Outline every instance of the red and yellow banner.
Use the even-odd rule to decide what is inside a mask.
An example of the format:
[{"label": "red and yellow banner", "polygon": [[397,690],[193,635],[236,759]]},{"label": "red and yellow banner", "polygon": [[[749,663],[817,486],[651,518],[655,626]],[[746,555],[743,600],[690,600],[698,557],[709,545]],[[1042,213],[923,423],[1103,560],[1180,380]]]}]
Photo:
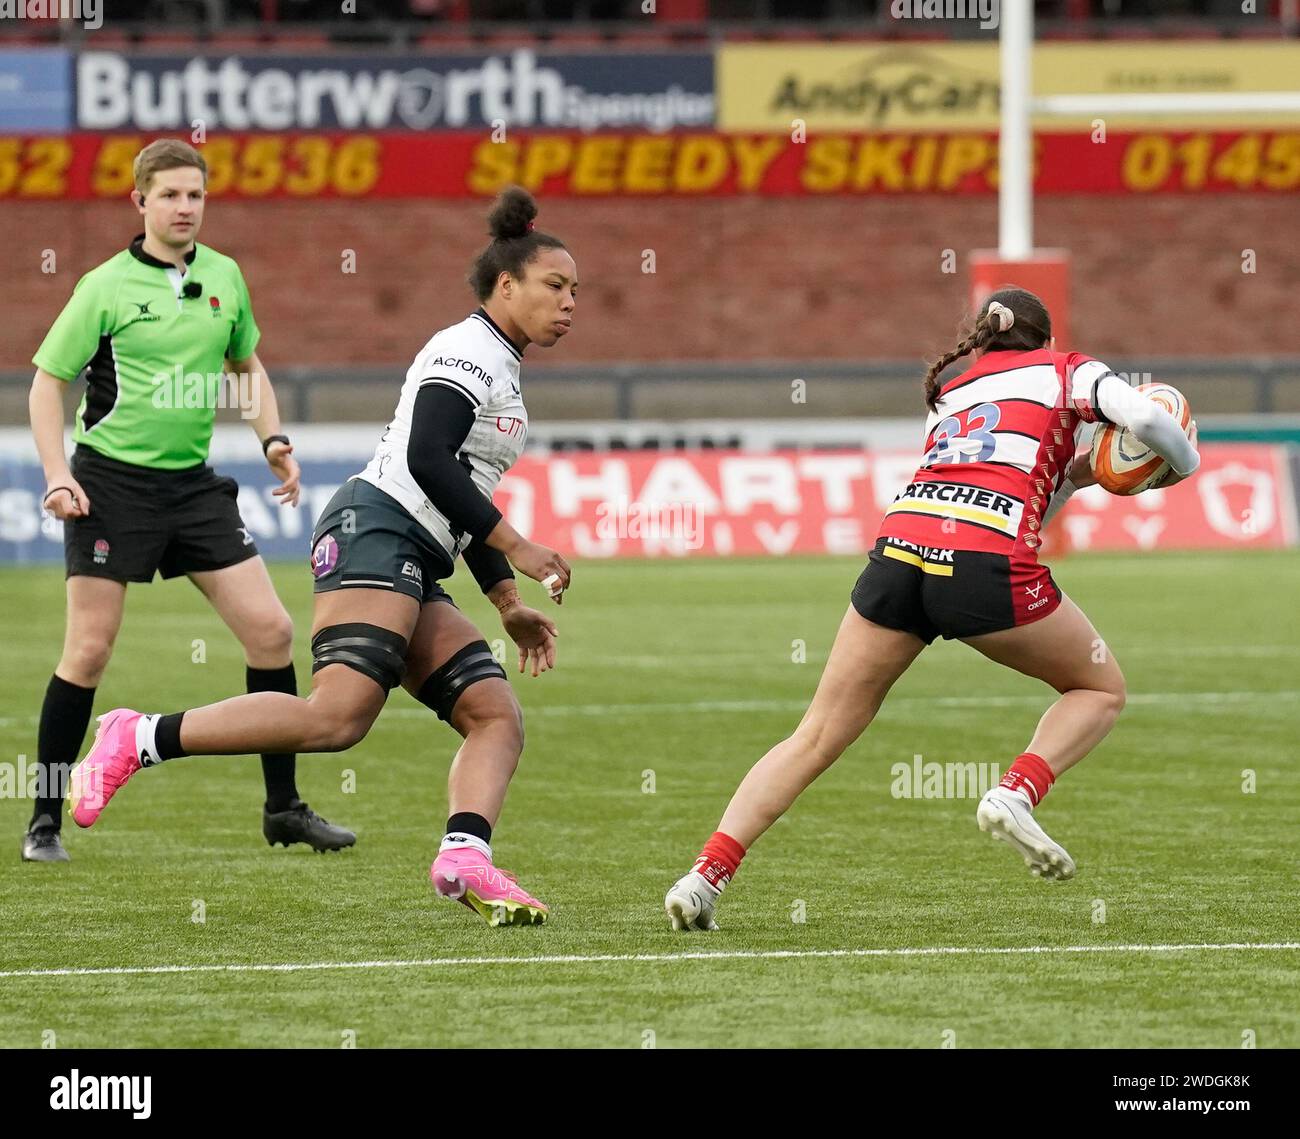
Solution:
[{"label": "red and yellow banner", "polygon": [[[486,198],[513,181],[549,196],[596,197],[651,196],[992,194],[998,185],[997,134],[962,132],[889,134],[821,133],[796,142],[787,135],[702,133],[515,133],[498,142],[477,133],[338,133],[221,135],[201,146],[209,167],[209,191],[216,196],[241,199],[400,198]],[[1300,130],[1110,132],[1103,142],[1084,132],[1039,134],[1035,141],[1035,192],[1124,194],[1253,192],[1293,193],[1300,189]],[[150,136],[75,134],[0,138],[0,200],[57,200],[125,197],[131,189],[131,161]]]}]

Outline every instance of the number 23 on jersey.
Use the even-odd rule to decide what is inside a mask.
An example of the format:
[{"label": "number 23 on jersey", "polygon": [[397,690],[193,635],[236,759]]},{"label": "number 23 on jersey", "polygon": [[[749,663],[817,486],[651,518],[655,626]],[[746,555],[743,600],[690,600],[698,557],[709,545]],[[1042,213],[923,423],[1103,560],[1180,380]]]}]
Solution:
[{"label": "number 23 on jersey", "polygon": [[983,403],[953,416],[942,419],[933,430],[930,447],[924,459],[924,465],[951,462],[981,462],[990,460],[996,448],[997,438],[994,431],[1001,419],[1001,411],[997,403]]}]

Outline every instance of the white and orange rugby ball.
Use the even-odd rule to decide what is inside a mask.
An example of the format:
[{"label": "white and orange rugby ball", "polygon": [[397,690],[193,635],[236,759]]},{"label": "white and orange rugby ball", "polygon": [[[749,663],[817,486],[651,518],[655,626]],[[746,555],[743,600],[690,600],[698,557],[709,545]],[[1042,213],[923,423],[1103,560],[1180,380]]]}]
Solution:
[{"label": "white and orange rugby ball", "polygon": [[[1091,469],[1099,484],[1106,490],[1116,495],[1129,496],[1141,493],[1160,481],[1170,470],[1169,465],[1160,455],[1140,441],[1131,431],[1113,424],[1106,424],[1095,433],[1090,454]],[[1185,432],[1189,431],[1192,419],[1190,406],[1180,391],[1168,384],[1151,383],[1138,386],[1135,390],[1155,400],[1173,415]]]}]

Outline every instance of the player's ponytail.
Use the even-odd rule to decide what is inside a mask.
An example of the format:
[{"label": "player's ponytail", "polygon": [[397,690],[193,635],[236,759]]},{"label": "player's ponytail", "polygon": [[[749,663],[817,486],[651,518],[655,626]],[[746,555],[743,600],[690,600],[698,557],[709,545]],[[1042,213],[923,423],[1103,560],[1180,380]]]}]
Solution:
[{"label": "player's ponytail", "polygon": [[509,186],[499,194],[488,217],[488,227],[492,240],[476,259],[467,279],[480,302],[485,301],[493,294],[499,274],[504,271],[517,279],[523,277],[526,264],[542,249],[566,248],[560,238],[535,230],[534,220],[539,212],[536,201],[528,191],[518,186]]},{"label": "player's ponytail", "polygon": [[930,364],[923,382],[925,401],[930,410],[935,410],[940,389],[939,377],[951,364],[974,351],[987,350],[1012,350],[1029,351],[1042,348],[1051,338],[1051,318],[1042,302],[1035,294],[1014,286],[1004,286],[988,297],[969,331],[955,348],[941,356]]}]

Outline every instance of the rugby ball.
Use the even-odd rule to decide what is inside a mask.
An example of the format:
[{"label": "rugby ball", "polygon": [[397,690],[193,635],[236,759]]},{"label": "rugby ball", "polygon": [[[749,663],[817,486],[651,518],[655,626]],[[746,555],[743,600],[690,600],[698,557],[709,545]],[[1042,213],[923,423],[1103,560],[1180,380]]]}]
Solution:
[{"label": "rugby ball", "polygon": [[[1090,457],[1092,471],[1100,485],[1111,493],[1123,496],[1136,495],[1159,483],[1170,471],[1169,464],[1157,453],[1145,445],[1130,430],[1106,423],[1094,436]],[[1165,407],[1180,424],[1185,432],[1189,431],[1192,418],[1189,403],[1176,388],[1164,383],[1142,384],[1135,389]]]}]

